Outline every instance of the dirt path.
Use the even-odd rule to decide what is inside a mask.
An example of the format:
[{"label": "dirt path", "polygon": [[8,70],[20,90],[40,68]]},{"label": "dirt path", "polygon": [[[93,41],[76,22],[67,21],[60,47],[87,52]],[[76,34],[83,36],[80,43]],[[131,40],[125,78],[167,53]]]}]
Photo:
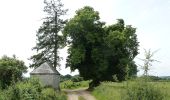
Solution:
[{"label": "dirt path", "polygon": [[65,90],[63,91],[67,92],[68,100],[78,100],[79,95],[80,96],[84,98],[86,100],[97,100],[89,93],[91,92],[87,91],[87,88],[85,88],[81,89],[69,90]]}]

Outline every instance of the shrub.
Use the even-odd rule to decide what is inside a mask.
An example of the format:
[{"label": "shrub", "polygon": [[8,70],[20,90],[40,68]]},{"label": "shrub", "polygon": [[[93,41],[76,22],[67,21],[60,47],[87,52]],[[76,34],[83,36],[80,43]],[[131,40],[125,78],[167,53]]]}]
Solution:
[{"label": "shrub", "polygon": [[22,80],[22,74],[26,72],[27,72],[27,68],[24,63],[23,61],[19,60],[14,56],[11,58],[12,57],[2,56],[4,57],[0,58],[0,85],[2,89],[5,89],[6,88],[13,83],[18,81]]},{"label": "shrub", "polygon": [[5,92],[5,94],[4,94],[7,99],[8,100],[39,100],[39,99],[41,95],[42,88],[41,85],[37,79],[30,79],[28,80],[27,80],[23,82],[19,82],[14,85],[13,85],[9,87],[8,88]]}]

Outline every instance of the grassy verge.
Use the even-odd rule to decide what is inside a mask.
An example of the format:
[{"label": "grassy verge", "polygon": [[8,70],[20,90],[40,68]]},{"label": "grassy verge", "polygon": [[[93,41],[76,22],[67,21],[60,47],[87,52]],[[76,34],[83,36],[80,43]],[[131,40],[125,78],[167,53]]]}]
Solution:
[{"label": "grassy verge", "polygon": [[95,88],[95,89],[92,93],[96,98],[98,100],[121,100],[121,95],[124,90],[125,92],[125,83],[118,83],[108,82],[104,82],[102,83],[101,84],[101,85]]},{"label": "grassy verge", "polygon": [[[148,82],[147,84],[140,82],[135,81],[132,81],[128,82],[119,83],[113,82],[103,82],[100,86],[96,87],[92,93],[96,98],[98,100],[138,100],[139,97],[143,98],[145,98],[141,100],[169,100],[170,96],[170,82]],[[147,99],[150,98],[152,99]]]}]

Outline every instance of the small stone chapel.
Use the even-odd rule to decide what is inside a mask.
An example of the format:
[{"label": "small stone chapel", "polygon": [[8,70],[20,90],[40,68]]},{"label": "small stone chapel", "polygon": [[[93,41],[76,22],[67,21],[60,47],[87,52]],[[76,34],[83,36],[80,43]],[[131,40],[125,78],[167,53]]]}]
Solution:
[{"label": "small stone chapel", "polygon": [[52,86],[55,90],[59,90],[60,88],[59,87],[60,79],[60,75],[58,71],[51,66],[46,62],[42,64],[31,72],[30,75],[31,77],[35,77],[39,78],[39,79],[43,86]]}]

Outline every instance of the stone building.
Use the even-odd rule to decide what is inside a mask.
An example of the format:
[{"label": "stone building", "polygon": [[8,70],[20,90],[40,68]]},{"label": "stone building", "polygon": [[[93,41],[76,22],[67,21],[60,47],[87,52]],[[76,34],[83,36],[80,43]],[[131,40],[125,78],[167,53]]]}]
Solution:
[{"label": "stone building", "polygon": [[58,71],[56,70],[51,66],[47,63],[46,62],[44,63],[35,69],[30,73],[31,77],[35,77],[39,78],[39,79],[43,86],[52,86],[54,89],[59,90],[60,88],[59,87],[60,79],[60,75]]}]

